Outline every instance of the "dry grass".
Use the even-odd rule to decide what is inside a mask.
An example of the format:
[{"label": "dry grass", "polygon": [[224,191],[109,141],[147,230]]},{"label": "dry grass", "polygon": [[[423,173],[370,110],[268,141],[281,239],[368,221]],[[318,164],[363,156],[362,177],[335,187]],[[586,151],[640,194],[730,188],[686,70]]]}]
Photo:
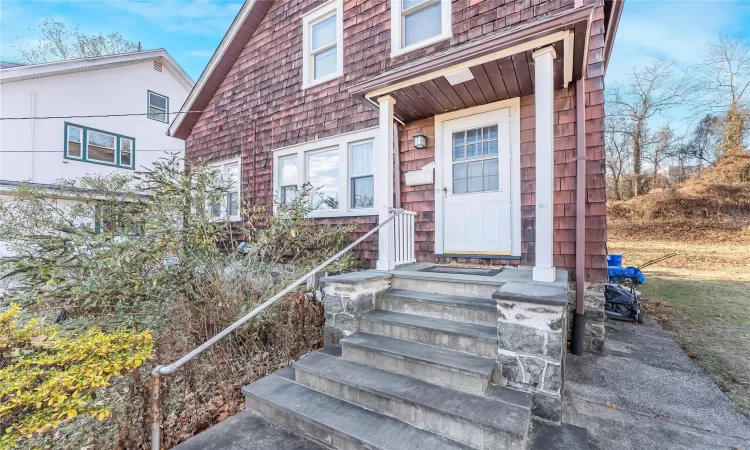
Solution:
[{"label": "dry grass", "polygon": [[[662,325],[668,333],[729,397],[746,416],[750,417],[750,237],[725,230],[705,230],[718,236],[725,236],[725,242],[705,239],[700,243],[682,238],[681,234],[673,234],[671,239],[665,239],[665,233],[652,234],[636,238],[626,233],[616,233],[610,238],[608,246],[610,253],[623,253],[626,265],[638,265],[667,253],[677,252],[678,256],[645,269],[648,282],[642,286],[645,307]],[[658,229],[661,224],[656,224],[653,228]]]}]

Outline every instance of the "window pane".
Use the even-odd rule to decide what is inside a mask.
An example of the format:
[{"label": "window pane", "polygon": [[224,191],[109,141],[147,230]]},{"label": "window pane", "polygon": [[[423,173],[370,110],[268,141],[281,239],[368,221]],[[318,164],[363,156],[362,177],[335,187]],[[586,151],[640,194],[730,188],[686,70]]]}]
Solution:
[{"label": "window pane", "polygon": [[334,15],[312,25],[312,52],[320,48],[336,41],[336,15]]},{"label": "window pane", "polygon": [[467,191],[467,180],[465,179],[456,179],[458,180],[454,180],[453,187],[454,185],[453,192],[456,194],[466,193]]},{"label": "window pane", "polygon": [[374,176],[365,176],[367,177],[353,178],[352,181],[352,197],[351,208],[372,208],[374,205]]},{"label": "window pane", "polygon": [[453,159],[454,161],[464,159],[465,157],[465,146],[461,145],[462,146],[454,146],[453,151]]},{"label": "window pane", "polygon": [[68,127],[68,141],[71,142],[75,142],[80,143],[81,141],[81,129],[79,128],[72,127]]},{"label": "window pane", "polygon": [[211,205],[211,213],[212,217],[219,218],[221,217],[221,204],[222,203],[218,202]]},{"label": "window pane", "polygon": [[453,145],[455,146],[464,144],[464,140],[465,132],[461,131],[462,132],[454,132],[453,135]]},{"label": "window pane", "polygon": [[121,139],[120,144],[120,164],[124,166],[132,166],[131,154],[132,156],[132,141],[128,139]]},{"label": "window pane", "polygon": [[297,186],[296,185],[292,186],[281,186],[281,203],[290,203],[294,201],[297,197]]},{"label": "window pane", "polygon": [[337,47],[333,47],[329,49],[314,55],[314,79],[318,79],[336,72],[337,66]]},{"label": "window pane", "polygon": [[489,160],[485,160],[484,163],[483,171],[485,176],[490,175],[497,175],[498,173],[498,160],[496,159],[493,159]]},{"label": "window pane", "polygon": [[235,217],[239,216],[239,192],[230,192],[228,195],[228,213],[230,217]]},{"label": "window pane", "polygon": [[495,124],[495,126],[487,127],[484,128],[484,139],[497,139],[498,135],[498,128]]},{"label": "window pane", "polygon": [[352,177],[355,177],[372,174],[374,173],[373,164],[373,143],[371,142],[363,143],[351,145],[351,163]]},{"label": "window pane", "polygon": [[93,131],[88,131],[87,158],[90,160],[111,163],[115,163],[115,137],[113,136]]},{"label": "window pane", "polygon": [[165,110],[167,109],[167,99],[164,97],[151,93],[149,95],[150,98],[149,105],[152,106]]},{"label": "window pane", "polygon": [[154,107],[149,107],[148,116],[150,118],[165,122],[167,122],[167,115],[166,115],[165,111],[158,109]]},{"label": "window pane", "polygon": [[470,142],[475,142],[481,140],[481,129],[474,129],[472,130],[467,130],[467,141]]},{"label": "window pane", "polygon": [[280,173],[281,185],[297,185],[298,176],[296,160],[296,157],[286,157],[280,159]]},{"label": "window pane", "polygon": [[468,176],[471,177],[481,177],[482,175],[482,161],[476,161],[478,162],[473,162],[468,164]]},{"label": "window pane", "polygon": [[80,158],[81,156],[81,144],[77,142],[70,142],[69,140],[68,147],[68,156],[73,157]]},{"label": "window pane", "polygon": [[467,147],[467,158],[475,158],[473,157],[481,156],[482,152],[482,148],[480,143],[477,143],[473,144],[468,144]]},{"label": "window pane", "polygon": [[453,167],[453,178],[455,179],[466,178],[467,176],[467,166],[466,162],[461,164],[455,164]]},{"label": "window pane", "polygon": [[427,0],[402,0],[402,11],[405,11],[413,7],[426,2]]},{"label": "window pane", "polygon": [[469,178],[468,181],[468,191],[471,192],[478,192],[483,190],[483,178],[481,177],[476,177],[474,178]]},{"label": "window pane", "polygon": [[409,46],[441,34],[441,2],[435,4],[409,14],[406,14],[404,18],[404,46]]},{"label": "window pane", "polygon": [[498,141],[496,140],[491,140],[493,141],[485,142],[485,155],[497,155],[498,153]]},{"label": "window pane", "polygon": [[494,190],[498,190],[499,188],[499,176],[495,175],[491,176],[489,176],[484,178],[484,189],[485,191]]},{"label": "window pane", "polygon": [[338,171],[339,159],[338,150],[308,154],[308,181],[313,188],[317,189],[318,193],[311,198],[313,210],[333,210],[338,209],[338,188],[339,176]]}]

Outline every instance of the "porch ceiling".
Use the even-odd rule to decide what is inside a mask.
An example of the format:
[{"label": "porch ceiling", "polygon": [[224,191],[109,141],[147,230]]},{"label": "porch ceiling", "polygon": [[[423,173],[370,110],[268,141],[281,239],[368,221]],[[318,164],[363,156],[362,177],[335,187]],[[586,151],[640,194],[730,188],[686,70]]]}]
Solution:
[{"label": "porch ceiling", "polygon": [[[436,115],[516,97],[526,96],[534,93],[534,62],[531,49],[504,58],[469,67],[474,79],[453,85],[443,76],[391,91],[389,95],[395,98],[395,115],[404,122],[408,122]],[[554,61],[554,78],[555,88],[561,88],[564,84],[563,41],[557,41],[554,45],[557,56]]]},{"label": "porch ceiling", "polygon": [[[375,105],[379,96],[389,95],[396,99],[394,113],[400,121],[408,122],[462,109],[534,93],[534,61],[532,54],[534,50],[552,45],[555,49],[554,70],[554,88],[562,88],[566,83],[580,78],[585,59],[587,34],[593,9],[590,5],[561,12],[530,24],[526,24],[481,38],[480,40],[449,48],[441,53],[429,55],[393,69],[351,87],[352,94],[361,95]],[[470,70],[473,79],[452,85],[445,76],[460,70]]]}]

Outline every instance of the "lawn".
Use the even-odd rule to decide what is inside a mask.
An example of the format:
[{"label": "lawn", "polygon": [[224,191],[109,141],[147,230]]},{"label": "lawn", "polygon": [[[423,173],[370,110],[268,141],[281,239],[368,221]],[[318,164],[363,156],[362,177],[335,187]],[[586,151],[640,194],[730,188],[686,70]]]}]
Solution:
[{"label": "lawn", "polygon": [[610,253],[623,253],[625,265],[639,265],[664,254],[677,252],[679,256],[644,269],[648,282],[640,287],[647,311],[657,319],[668,333],[736,405],[743,414],[750,417],[750,243],[742,239],[719,243],[713,240],[709,245],[692,240],[679,242],[630,238],[616,235],[609,238],[608,249]]}]

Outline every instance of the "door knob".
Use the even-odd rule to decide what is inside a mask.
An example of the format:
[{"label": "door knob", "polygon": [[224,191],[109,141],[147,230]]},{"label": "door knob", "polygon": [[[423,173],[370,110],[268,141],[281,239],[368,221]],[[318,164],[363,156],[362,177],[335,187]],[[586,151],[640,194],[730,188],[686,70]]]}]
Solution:
[{"label": "door knob", "polygon": [[444,198],[448,198],[447,197],[448,190],[447,187],[445,187],[443,188],[444,194]]}]

